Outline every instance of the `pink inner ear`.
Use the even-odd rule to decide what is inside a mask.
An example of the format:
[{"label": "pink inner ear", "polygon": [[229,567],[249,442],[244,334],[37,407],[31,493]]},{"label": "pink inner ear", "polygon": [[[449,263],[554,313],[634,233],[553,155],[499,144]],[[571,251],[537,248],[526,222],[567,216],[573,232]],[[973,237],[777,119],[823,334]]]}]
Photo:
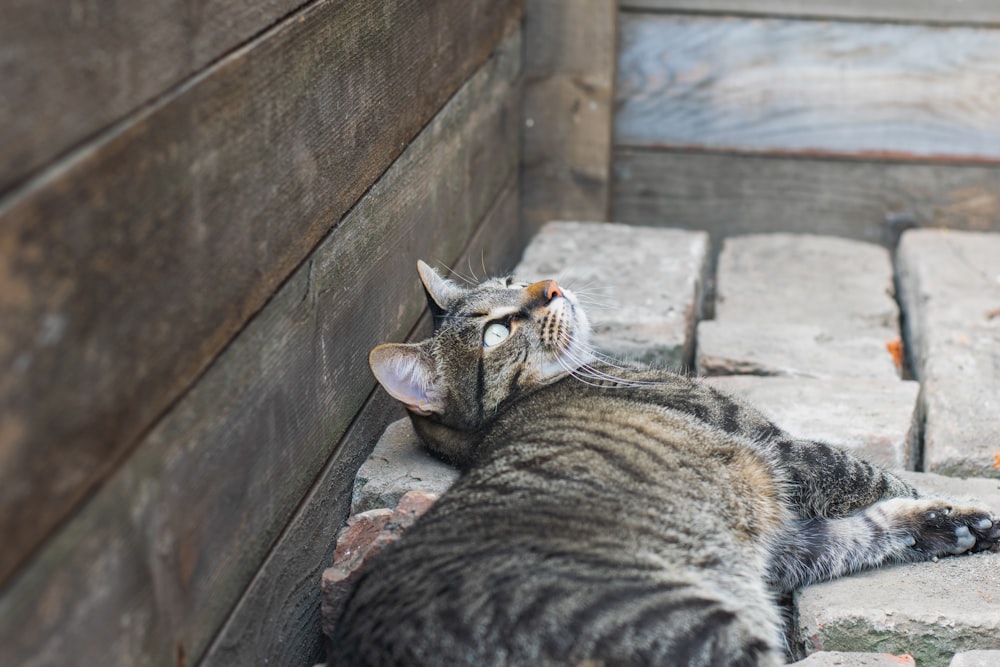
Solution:
[{"label": "pink inner ear", "polygon": [[441,411],[441,403],[437,394],[434,390],[434,375],[432,362],[418,345],[382,345],[374,349],[370,356],[370,365],[378,381],[389,394],[401,402],[410,410],[422,415],[426,415]]}]

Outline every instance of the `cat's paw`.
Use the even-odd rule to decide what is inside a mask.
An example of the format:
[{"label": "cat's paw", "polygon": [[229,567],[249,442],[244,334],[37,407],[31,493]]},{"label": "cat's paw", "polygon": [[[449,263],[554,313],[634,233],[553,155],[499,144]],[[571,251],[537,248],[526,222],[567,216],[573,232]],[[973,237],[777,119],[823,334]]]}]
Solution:
[{"label": "cat's paw", "polygon": [[986,508],[949,502],[939,499],[920,499],[907,519],[907,533],[911,548],[930,557],[951,555],[995,549],[1000,541],[1000,517],[995,516]]}]

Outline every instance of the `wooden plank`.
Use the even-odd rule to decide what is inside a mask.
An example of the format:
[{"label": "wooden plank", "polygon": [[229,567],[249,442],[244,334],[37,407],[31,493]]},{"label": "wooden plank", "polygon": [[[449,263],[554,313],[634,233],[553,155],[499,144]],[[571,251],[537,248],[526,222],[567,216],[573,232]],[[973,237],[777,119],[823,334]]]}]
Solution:
[{"label": "wooden plank", "polygon": [[65,151],[158,96],[298,7],[306,0],[215,0],[194,4],[180,0],[112,3],[78,2],[69,4],[61,0],[3,1],[0,31],[0,194]]},{"label": "wooden plank", "polygon": [[1,583],[59,521],[123,459],[154,420],[164,412],[387,167],[520,18],[520,0],[320,1],[223,60],[131,123],[62,164],[0,208],[0,368],[0,485]]},{"label": "wooden plank", "polygon": [[[349,508],[351,484],[357,469],[371,449],[387,423],[403,416],[403,410],[381,390],[377,391],[362,410],[306,499],[200,663],[201,667],[261,664],[310,665],[325,659],[320,650],[319,621],[319,580],[322,570],[331,563],[336,533]],[[490,274],[499,274],[512,267],[523,246],[516,243],[518,223],[517,173],[512,172],[506,185],[461,257],[446,262],[457,267],[472,267]],[[426,313],[408,340],[421,340],[430,334],[430,321]]]},{"label": "wooden plank", "polygon": [[1000,161],[1000,123],[997,119],[995,101],[1000,94],[1000,30],[977,28],[642,14],[622,15],[615,138],[616,146],[677,147],[809,155],[826,154],[883,158]]},{"label": "wooden plank", "polygon": [[518,124],[521,42],[515,32],[460,90],[222,354],[197,383],[153,429],[133,454],[11,582],[0,602],[0,665],[56,665],[69,654],[77,664],[130,665],[196,663],[260,566],[374,386],[366,353],[376,343],[405,337],[426,305],[422,289],[412,276],[419,257],[456,257],[517,167],[520,147],[510,139]]},{"label": "wooden plank", "polygon": [[609,212],[609,195],[612,103],[615,67],[617,6],[615,0],[527,0],[525,14],[525,72],[523,148],[523,215],[533,230],[551,219],[606,220]]},{"label": "wooden plank", "polygon": [[828,234],[893,245],[900,230],[899,223],[931,227],[1000,231],[1000,167],[892,163],[807,159],[622,149],[615,153],[614,212],[616,221],[709,230],[716,242],[724,236],[761,232],[794,232]]},{"label": "wooden plank", "polygon": [[742,15],[752,14],[796,17],[883,21],[920,22],[951,24],[1000,24],[1000,8],[994,0],[962,0],[947,2],[936,0],[619,0],[622,11],[652,11],[718,13]]}]

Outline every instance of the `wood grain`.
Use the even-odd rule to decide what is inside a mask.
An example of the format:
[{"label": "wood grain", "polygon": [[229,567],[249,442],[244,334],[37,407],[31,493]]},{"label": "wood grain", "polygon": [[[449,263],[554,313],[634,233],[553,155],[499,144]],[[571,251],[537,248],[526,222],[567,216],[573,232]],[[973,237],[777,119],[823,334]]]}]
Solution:
[{"label": "wood grain", "polygon": [[615,69],[617,8],[615,0],[527,0],[525,27],[525,70],[522,202],[524,218],[533,230],[551,219],[606,220],[609,212],[609,197],[612,101]]},{"label": "wood grain", "polygon": [[1000,125],[996,100],[1000,97],[1000,30],[979,28],[624,13],[621,18],[621,53],[619,61],[615,145],[679,147],[738,151],[844,155],[895,159],[1000,160]]},{"label": "wood grain", "polygon": [[434,0],[429,2],[350,0],[345,2],[321,1],[225,59],[112,134],[86,149],[0,207],[0,366],[8,370],[0,376],[0,526],[5,543],[0,555],[1,583],[59,521],[127,455],[143,432],[168,408],[366,190],[519,20],[520,0]]},{"label": "wood grain", "polygon": [[[336,534],[349,509],[351,485],[357,469],[371,450],[386,424],[404,415],[402,409],[382,391],[377,391],[359,414],[315,485],[201,662],[201,667],[261,664],[284,664],[307,665],[322,661],[319,627],[319,579],[323,568],[331,563]],[[511,268],[522,248],[517,242],[518,208],[516,171],[512,171],[508,181],[461,257],[443,258],[444,264],[458,268],[470,267],[458,272],[465,276],[471,270],[495,275]],[[421,340],[430,334],[430,321],[426,313],[407,340]]]},{"label": "wood grain", "polygon": [[0,604],[0,665],[55,665],[70,654],[78,664],[125,665],[169,665],[181,660],[195,664],[248,585],[375,385],[367,366],[367,352],[378,342],[404,339],[425,307],[423,292],[413,275],[419,257],[457,257],[516,169],[519,147],[508,139],[516,131],[521,43],[515,32],[455,96],[231,344],[194,387],[144,439],[141,446],[12,583]]},{"label": "wood grain", "polygon": [[615,152],[614,218],[623,222],[709,230],[716,242],[724,236],[747,233],[794,232],[828,234],[892,245],[901,230],[893,227],[901,221],[921,226],[1000,231],[1000,167],[964,166],[786,158],[622,149]]},{"label": "wood grain", "polygon": [[994,0],[961,0],[957,2],[941,2],[937,0],[619,0],[622,11],[675,11],[738,14],[757,14],[801,17],[847,19],[873,21],[927,22],[949,24],[971,23],[1000,24],[1000,8]]},{"label": "wood grain", "polygon": [[65,2],[61,0],[11,0],[0,3],[0,137],[0,194],[53,159],[158,96],[283,17],[307,0],[211,0],[195,3],[178,0],[159,0],[140,2]]}]

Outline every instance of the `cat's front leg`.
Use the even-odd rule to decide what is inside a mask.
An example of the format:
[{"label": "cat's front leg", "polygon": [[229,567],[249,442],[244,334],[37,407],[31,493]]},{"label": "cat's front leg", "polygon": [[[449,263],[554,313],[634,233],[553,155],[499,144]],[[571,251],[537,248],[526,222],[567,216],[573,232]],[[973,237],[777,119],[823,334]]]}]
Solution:
[{"label": "cat's front leg", "polygon": [[1000,519],[987,508],[971,503],[955,503],[939,498],[894,498],[878,502],[850,516],[833,519],[811,519],[798,522],[773,545],[769,579],[773,588],[786,592],[801,586],[884,564],[926,561],[937,557],[998,548],[1000,540]]}]

